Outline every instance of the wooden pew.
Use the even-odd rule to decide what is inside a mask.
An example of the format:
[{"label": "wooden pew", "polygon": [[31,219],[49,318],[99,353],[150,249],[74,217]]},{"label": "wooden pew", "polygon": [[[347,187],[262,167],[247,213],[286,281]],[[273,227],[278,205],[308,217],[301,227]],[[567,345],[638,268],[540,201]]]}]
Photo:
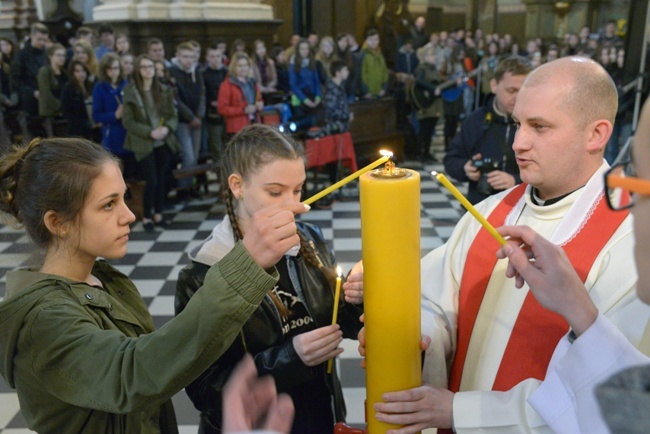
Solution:
[{"label": "wooden pew", "polygon": [[359,166],[364,166],[366,162],[376,160],[379,156],[379,150],[384,149],[392,151],[398,160],[404,160],[404,133],[396,130],[396,113],[394,97],[385,97],[380,99],[368,100],[360,100],[350,104],[350,110],[354,115],[354,119],[351,123],[350,129]]}]

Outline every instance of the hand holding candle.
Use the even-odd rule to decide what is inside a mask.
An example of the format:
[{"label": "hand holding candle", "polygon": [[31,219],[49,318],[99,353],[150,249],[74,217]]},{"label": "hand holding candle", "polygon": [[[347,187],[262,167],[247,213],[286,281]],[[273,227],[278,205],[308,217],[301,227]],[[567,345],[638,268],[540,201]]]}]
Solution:
[{"label": "hand holding candle", "polygon": [[430,173],[433,176],[450,191],[455,198],[466,208],[468,212],[474,216],[481,224],[502,246],[506,244],[506,240],[496,230],[478,211],[466,198],[442,173],[438,173],[434,171]]},{"label": "hand holding candle", "polygon": [[383,156],[377,160],[334,184],[302,202],[306,205],[310,205],[314,202],[320,199],[345,185],[346,184],[356,179],[365,173],[388,161],[393,156],[392,152],[382,150],[380,152]]},{"label": "hand holding candle", "polygon": [[[332,324],[336,324],[338,317],[338,311],[340,295],[341,285],[342,281],[341,277],[342,271],[340,267],[341,266],[337,266],[337,274],[335,291],[334,298],[334,303],[332,319]],[[333,359],[329,359],[327,366],[327,373],[330,374],[332,370]]]}]

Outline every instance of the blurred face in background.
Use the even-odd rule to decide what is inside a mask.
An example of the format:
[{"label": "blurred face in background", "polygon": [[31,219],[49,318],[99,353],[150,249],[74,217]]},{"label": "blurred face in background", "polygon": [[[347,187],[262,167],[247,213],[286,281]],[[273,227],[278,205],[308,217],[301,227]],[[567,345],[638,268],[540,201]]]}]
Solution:
[{"label": "blurred face in background", "polygon": [[85,82],[87,78],[87,74],[86,69],[82,66],[78,64],[76,64],[73,70],[73,76],[75,81],[79,83],[83,83]]},{"label": "blurred face in background", "polygon": [[74,47],[73,52],[73,58],[85,64],[87,64],[89,60],[89,56],[88,55],[82,46],[78,45]]},{"label": "blurred face in background", "polygon": [[380,40],[379,36],[380,35],[376,34],[366,38],[366,44],[369,48],[374,50],[378,48]]},{"label": "blurred face in background", "polygon": [[223,52],[217,49],[208,49],[206,53],[206,60],[210,68],[215,69],[219,69],[223,67]]},{"label": "blurred face in background", "polygon": [[162,43],[154,43],[156,44],[151,44],[149,47],[148,53],[149,57],[155,61],[156,60],[163,60],[165,55],[165,52],[164,47]]},{"label": "blurred face in background", "polygon": [[31,45],[33,48],[40,49],[44,49],[49,39],[48,35],[46,33],[34,32],[30,34]]},{"label": "blurred face in background", "polygon": [[66,50],[64,49],[56,49],[50,58],[50,62],[52,66],[55,66],[60,68],[64,66],[66,61]]},{"label": "blurred face in background", "polygon": [[266,57],[267,51],[265,46],[264,43],[257,43],[255,47],[255,52],[258,58],[262,59]]},{"label": "blurred face in background", "polygon": [[120,76],[121,66],[119,61],[115,60],[115,61],[111,63],[106,71],[106,75],[108,76],[111,81],[111,83],[116,83]]},{"label": "blurred face in background", "polygon": [[308,58],[310,53],[310,46],[308,42],[303,42],[298,45],[298,53],[300,57],[304,58]]},{"label": "blurred face in background", "polygon": [[126,54],[122,56],[121,57],[121,64],[123,72],[124,77],[129,77],[132,73],[134,69],[134,59],[132,55],[130,54]]},{"label": "blurred face in background", "polygon": [[130,44],[128,38],[125,36],[121,36],[117,38],[115,45],[116,51],[119,53],[126,53],[130,51]]}]

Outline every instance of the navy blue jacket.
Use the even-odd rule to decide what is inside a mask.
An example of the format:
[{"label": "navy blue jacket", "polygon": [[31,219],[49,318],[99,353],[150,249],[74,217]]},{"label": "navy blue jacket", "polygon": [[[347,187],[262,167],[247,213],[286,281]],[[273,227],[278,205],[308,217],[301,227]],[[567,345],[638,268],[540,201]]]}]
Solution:
[{"label": "navy blue jacket", "polygon": [[463,167],[475,154],[480,153],[484,159],[488,157],[501,163],[499,169],[514,176],[517,184],[521,182],[519,170],[512,147],[516,131],[516,127],[510,117],[497,114],[493,109],[494,96],[486,101],[485,105],[481,107],[468,116],[461,126],[460,132],[455,136],[443,160],[446,173],[461,182],[469,182],[468,189],[468,200],[473,204],[481,201],[489,196],[477,191],[478,182],[468,180]]}]

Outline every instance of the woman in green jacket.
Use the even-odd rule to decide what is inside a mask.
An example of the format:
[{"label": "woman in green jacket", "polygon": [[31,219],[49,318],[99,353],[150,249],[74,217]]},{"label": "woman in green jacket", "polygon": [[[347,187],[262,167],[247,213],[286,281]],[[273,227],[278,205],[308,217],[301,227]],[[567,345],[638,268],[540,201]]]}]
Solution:
[{"label": "woman in green jacket", "polygon": [[143,195],[143,226],[147,232],[153,232],[155,225],[166,227],[171,224],[162,218],[162,211],[166,194],[165,182],[170,172],[173,155],[180,152],[180,146],[173,133],[178,123],[178,117],[173,104],[173,97],[171,89],[160,84],[157,78],[153,60],[147,55],[141,55],[136,58],[132,84],[127,85],[124,89],[122,124],[127,131],[124,148],[134,152],[140,177],[145,180],[145,189]]},{"label": "woman in green jacket", "polygon": [[289,248],[300,243],[293,215],[305,212],[306,207],[299,203],[277,205],[263,209],[253,217],[251,231],[216,265],[209,270],[201,290],[196,293],[183,312],[156,331],[146,305],[129,278],[98,258],[117,259],[125,255],[129,236],[129,225],[136,219],[124,202],[125,186],[117,159],[100,146],[84,139],[34,139],[27,147],[15,148],[0,159],[0,212],[23,226],[36,246],[44,251],[43,264],[32,270],[23,270],[7,273],[7,295],[0,305],[0,372],[9,386],[16,389],[22,412],[30,429],[39,433],[178,433],[171,398],[210,366],[232,343],[245,322],[278,280],[278,272],[273,266]]}]

